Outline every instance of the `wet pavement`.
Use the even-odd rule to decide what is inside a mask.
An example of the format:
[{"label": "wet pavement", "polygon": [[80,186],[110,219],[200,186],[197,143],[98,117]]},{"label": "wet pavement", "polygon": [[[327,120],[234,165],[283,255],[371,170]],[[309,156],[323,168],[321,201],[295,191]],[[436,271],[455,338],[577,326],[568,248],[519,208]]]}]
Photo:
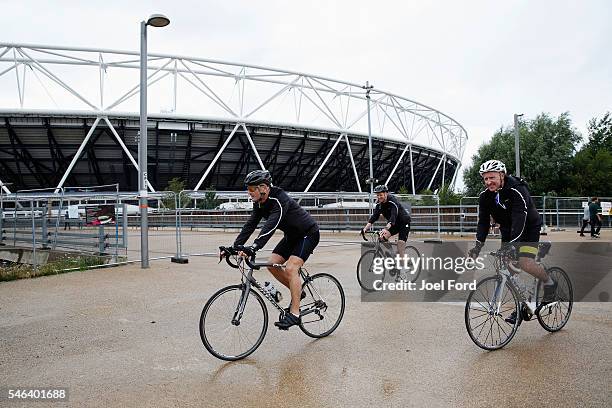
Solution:
[{"label": "wet pavement", "polygon": [[[476,347],[466,333],[462,303],[362,303],[354,269],[359,255],[359,245],[330,245],[329,240],[338,238],[324,233],[323,243],[309,262],[310,273],[328,271],[342,282],[347,297],[345,317],[338,329],[328,338],[314,340],[295,328],[280,333],[273,325],[276,315],[270,310],[270,325],[264,342],[252,355],[241,361],[228,363],[212,357],[202,345],[197,325],[204,302],[219,288],[239,281],[237,272],[209,257],[192,257],[187,265],[172,264],[169,260],[153,261],[149,270],[141,270],[138,265],[88,271],[0,284],[0,387],[48,386],[69,387],[69,403],[38,403],[34,406],[115,406],[146,407],[295,406],[312,407],[427,406],[610,406],[612,402],[612,303],[576,303],[570,321],[561,332],[550,334],[535,321],[524,322],[512,342],[502,350],[487,352]],[[234,234],[217,234],[212,238],[227,243]],[[268,272],[259,271],[258,280],[270,280]],[[27,406],[2,400],[0,406]]]}]

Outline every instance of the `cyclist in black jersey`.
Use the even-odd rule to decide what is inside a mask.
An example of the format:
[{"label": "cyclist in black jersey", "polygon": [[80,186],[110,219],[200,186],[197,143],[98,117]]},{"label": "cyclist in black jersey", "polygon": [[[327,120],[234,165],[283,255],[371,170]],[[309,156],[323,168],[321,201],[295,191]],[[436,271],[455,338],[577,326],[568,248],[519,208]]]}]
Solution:
[{"label": "cyclist in black jersey", "polygon": [[259,235],[251,246],[245,247],[241,255],[250,256],[263,247],[278,229],[284,232],[284,236],[274,249],[267,263],[276,264],[285,264],[284,268],[268,268],[277,280],[290,289],[291,301],[288,313],[282,314],[275,326],[285,330],[292,326],[300,323],[300,314],[299,310],[302,293],[301,287],[302,283],[298,272],[318,244],[320,238],[318,225],[311,215],[307,212],[283,190],[272,185],[272,179],[270,173],[266,170],[256,170],[248,174],[245,179],[248,193],[253,202],[253,210],[250,217],[235,240],[233,247],[242,246],[254,231],[262,218],[266,220]]},{"label": "cyclist in black jersey", "polygon": [[374,190],[377,196],[377,204],[373,212],[363,230],[366,233],[379,218],[382,214],[388,222],[385,227],[380,233],[381,240],[389,240],[393,235],[398,235],[397,249],[398,255],[402,258],[404,257],[407,238],[410,230],[410,225],[411,219],[406,210],[396,197],[390,193],[386,185],[377,185]]},{"label": "cyclist in black jersey", "polygon": [[521,269],[542,281],[544,285],[544,296],[543,303],[549,303],[553,301],[557,285],[550,277],[542,266],[534,262],[537,254],[541,223],[540,216],[530,195],[526,183],[521,179],[507,174],[505,164],[497,160],[489,160],[481,165],[479,172],[483,179],[486,189],[480,193],[476,246],[469,251],[469,255],[474,258],[478,256],[488,234],[491,216],[500,225],[500,229],[503,247],[515,246],[518,251],[519,265]]}]

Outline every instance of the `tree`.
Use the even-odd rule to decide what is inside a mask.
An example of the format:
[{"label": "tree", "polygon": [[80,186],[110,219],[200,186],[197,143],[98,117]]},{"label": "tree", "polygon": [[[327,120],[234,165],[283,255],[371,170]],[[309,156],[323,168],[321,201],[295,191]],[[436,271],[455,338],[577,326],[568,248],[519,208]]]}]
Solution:
[{"label": "tree", "polygon": [[214,209],[218,207],[222,202],[222,201],[216,198],[216,193],[214,190],[214,186],[209,186],[206,190],[205,195],[203,199],[198,199],[197,203],[197,207],[201,209]]},{"label": "tree", "polygon": [[[164,206],[169,209],[175,209],[176,207],[175,197],[177,197],[180,195],[181,191],[185,190],[186,182],[180,178],[176,177],[169,180],[168,184],[165,190],[175,194],[168,194],[161,200]],[[190,205],[191,201],[184,193],[180,198],[180,206],[184,208]]]},{"label": "tree", "polygon": [[419,194],[423,196],[420,201],[417,205],[430,206],[436,206],[437,204],[437,200],[433,197],[431,197],[435,194],[429,189],[423,189]]},{"label": "tree", "polygon": [[409,190],[408,189],[404,184],[403,186],[401,186],[398,192],[398,194],[402,195],[406,195],[410,194]]},{"label": "tree", "polygon": [[612,196],[612,115],[609,111],[601,119],[593,118],[589,123],[588,129],[589,133],[589,140],[577,154],[574,158],[571,180],[572,180],[570,193],[574,195],[591,196]]},{"label": "tree", "polygon": [[[527,181],[532,195],[543,195],[553,192],[559,195],[564,194],[569,190],[571,183],[572,160],[581,136],[572,125],[568,112],[562,114],[555,120],[545,113],[539,115],[533,120],[519,121],[519,134],[521,150],[521,177]],[[501,127],[493,136],[490,142],[482,145],[472,159],[472,166],[463,171],[468,196],[477,196],[483,189],[482,179],[479,173],[479,166],[484,162],[491,159],[501,160],[505,163],[510,174],[515,174],[514,135],[513,128],[505,128]]]},{"label": "tree", "polygon": [[440,205],[459,205],[461,200],[462,194],[455,193],[450,187],[451,186],[444,184],[438,192],[439,199],[440,201]]}]

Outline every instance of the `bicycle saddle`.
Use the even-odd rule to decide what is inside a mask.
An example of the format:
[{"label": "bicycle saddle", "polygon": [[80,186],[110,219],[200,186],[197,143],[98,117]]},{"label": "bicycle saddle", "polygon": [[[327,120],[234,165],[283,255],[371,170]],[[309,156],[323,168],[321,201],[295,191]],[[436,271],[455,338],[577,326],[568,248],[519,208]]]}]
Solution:
[{"label": "bicycle saddle", "polygon": [[538,257],[541,259],[545,257],[549,252],[552,245],[550,241],[544,241],[539,243],[538,248],[539,249],[538,253]]}]

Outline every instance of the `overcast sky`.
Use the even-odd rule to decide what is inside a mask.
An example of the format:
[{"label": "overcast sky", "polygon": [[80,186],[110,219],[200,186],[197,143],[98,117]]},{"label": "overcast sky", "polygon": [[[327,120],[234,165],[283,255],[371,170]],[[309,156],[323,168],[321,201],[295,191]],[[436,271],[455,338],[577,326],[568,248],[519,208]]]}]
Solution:
[{"label": "overcast sky", "polygon": [[315,0],[285,1],[116,1],[92,2],[70,1],[0,1],[2,21],[0,41],[11,42],[132,50],[139,51],[139,22],[152,13],[165,13],[172,21],[166,29],[149,29],[149,51],[263,65],[361,83],[368,80],[378,88],[430,105],[456,119],[468,132],[469,142],[463,161],[464,167],[470,164],[472,155],[500,126],[511,126],[514,113],[523,113],[529,119],[544,111],[556,116],[568,110],[574,124],[585,136],[588,119],[612,110],[612,1],[409,1]]}]

